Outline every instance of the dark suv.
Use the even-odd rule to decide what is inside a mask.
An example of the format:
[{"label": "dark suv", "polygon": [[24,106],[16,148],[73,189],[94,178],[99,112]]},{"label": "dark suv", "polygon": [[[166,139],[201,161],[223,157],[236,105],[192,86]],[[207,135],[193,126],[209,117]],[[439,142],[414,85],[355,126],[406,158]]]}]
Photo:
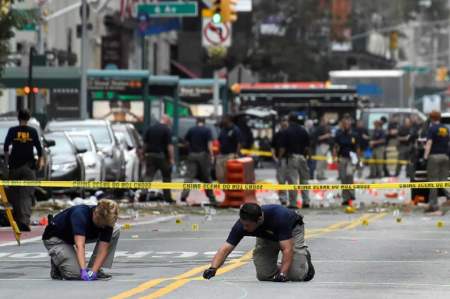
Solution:
[{"label": "dark suv", "polygon": [[106,179],[108,181],[122,181],[125,177],[125,162],[124,153],[120,146],[118,141],[113,132],[110,122],[106,120],[79,120],[61,121],[55,120],[48,123],[45,130],[46,132],[69,131],[89,131],[94,139],[100,150],[105,155]]}]

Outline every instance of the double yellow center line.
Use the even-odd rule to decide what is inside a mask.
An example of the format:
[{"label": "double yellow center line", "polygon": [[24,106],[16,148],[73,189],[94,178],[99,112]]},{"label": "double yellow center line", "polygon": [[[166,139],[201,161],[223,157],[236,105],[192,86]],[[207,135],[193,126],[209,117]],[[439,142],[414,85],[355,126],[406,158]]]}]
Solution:
[{"label": "double yellow center line", "polygon": [[[171,282],[170,284],[154,291],[147,295],[139,298],[144,299],[152,299],[159,298],[172,292],[188,283],[188,282],[198,280],[203,280],[203,276],[197,276],[211,265],[207,264],[189,270],[189,271],[173,277],[152,279],[134,288],[112,297],[110,299],[126,299],[132,297],[149,290],[165,282]],[[352,221],[344,221],[338,222],[324,228],[312,229],[307,229],[305,238],[309,239],[340,230],[348,230],[353,229],[360,225],[365,221],[375,221],[382,218],[388,214],[386,213],[382,213],[378,214],[364,214],[360,217]],[[253,253],[252,249],[239,258],[233,259],[217,271],[216,276],[222,275],[245,265],[252,259]]]}]

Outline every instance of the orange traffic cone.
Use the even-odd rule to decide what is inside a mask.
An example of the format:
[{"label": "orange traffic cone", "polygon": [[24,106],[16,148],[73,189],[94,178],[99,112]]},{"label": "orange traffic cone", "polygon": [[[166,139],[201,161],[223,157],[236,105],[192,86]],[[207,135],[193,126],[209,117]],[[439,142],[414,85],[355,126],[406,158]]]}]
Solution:
[{"label": "orange traffic cone", "polygon": [[39,221],[39,225],[43,226],[47,226],[48,224],[48,220],[46,216],[42,216],[44,217],[41,217]]}]

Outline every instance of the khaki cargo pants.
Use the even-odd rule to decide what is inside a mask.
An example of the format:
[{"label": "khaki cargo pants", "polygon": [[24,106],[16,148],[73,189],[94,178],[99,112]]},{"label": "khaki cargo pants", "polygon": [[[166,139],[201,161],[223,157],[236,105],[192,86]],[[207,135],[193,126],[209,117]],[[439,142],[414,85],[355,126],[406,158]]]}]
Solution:
[{"label": "khaki cargo pants", "polygon": [[[253,254],[254,266],[255,264],[257,279],[261,281],[272,281],[273,277],[278,273],[278,258],[280,251],[280,247],[279,242],[277,242],[260,238],[257,238],[255,248]],[[306,250],[304,234],[304,225],[296,225],[293,231],[294,247],[294,255],[292,264],[287,276],[290,281],[303,281],[309,271],[306,255]]]},{"label": "khaki cargo pants", "polygon": [[231,160],[238,158],[236,154],[221,154],[216,157],[216,164],[215,168],[217,181],[220,183],[226,183],[227,168],[227,163],[230,159]]},{"label": "khaki cargo pants", "polygon": [[[352,163],[350,158],[341,157],[339,158],[338,167],[338,172],[339,178],[342,184],[353,184],[354,182],[354,177],[355,167]],[[344,202],[351,200],[355,200],[355,191],[353,190],[343,190],[342,193],[342,197]]]},{"label": "khaki cargo pants", "polygon": [[[431,154],[428,159],[427,165],[427,169],[428,181],[444,181],[444,182],[448,180],[449,170],[449,157],[444,154]],[[434,209],[439,209],[438,200],[438,194],[439,188],[431,188],[429,195],[429,205]],[[447,189],[443,188],[442,190],[444,194],[447,198],[447,200],[450,199]]]},{"label": "khaki cargo pants", "polygon": [[[63,279],[70,280],[77,280],[81,279],[80,274],[80,269],[74,245],[68,244],[56,237],[53,237],[47,240],[43,240],[44,245],[48,251],[51,260],[60,272]],[[103,268],[111,268],[113,263],[115,253],[120,234],[120,226],[115,225],[112,237],[108,251],[108,255],[102,267]],[[97,255],[99,242],[98,240],[87,240],[86,243],[96,243],[96,245],[92,255],[89,261],[88,268],[92,268]]]},{"label": "khaki cargo pants", "polygon": [[[285,167],[286,171],[286,179],[289,184],[308,184],[309,178],[309,169],[306,158],[302,155],[293,155],[288,158],[283,158],[281,162]],[[289,206],[297,206],[297,191],[289,191]],[[309,193],[306,189],[301,191],[302,196],[303,204],[309,204],[310,200],[309,197]]]}]

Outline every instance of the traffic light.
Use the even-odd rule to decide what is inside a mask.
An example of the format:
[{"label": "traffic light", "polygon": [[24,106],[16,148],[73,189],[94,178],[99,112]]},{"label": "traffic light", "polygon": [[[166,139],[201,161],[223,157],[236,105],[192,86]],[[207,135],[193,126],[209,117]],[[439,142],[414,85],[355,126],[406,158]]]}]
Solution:
[{"label": "traffic light", "polygon": [[392,31],[390,34],[390,48],[391,50],[395,50],[398,49],[398,32],[396,31]]},{"label": "traffic light", "polygon": [[447,67],[440,67],[437,69],[436,76],[436,81],[442,82],[443,81],[447,81],[448,79],[448,71]]},{"label": "traffic light", "polygon": [[212,4],[211,10],[212,12],[212,21],[214,24],[218,24],[222,23],[222,2],[224,1],[220,0],[214,0]]},{"label": "traffic light", "polygon": [[237,12],[236,10],[237,0],[222,0],[221,3],[221,8],[222,22],[226,23],[229,22],[233,22],[237,21]]},{"label": "traffic light", "polygon": [[39,93],[39,89],[38,87],[34,87],[26,86],[23,88],[23,92],[25,95],[29,95],[30,93],[37,94]]}]

